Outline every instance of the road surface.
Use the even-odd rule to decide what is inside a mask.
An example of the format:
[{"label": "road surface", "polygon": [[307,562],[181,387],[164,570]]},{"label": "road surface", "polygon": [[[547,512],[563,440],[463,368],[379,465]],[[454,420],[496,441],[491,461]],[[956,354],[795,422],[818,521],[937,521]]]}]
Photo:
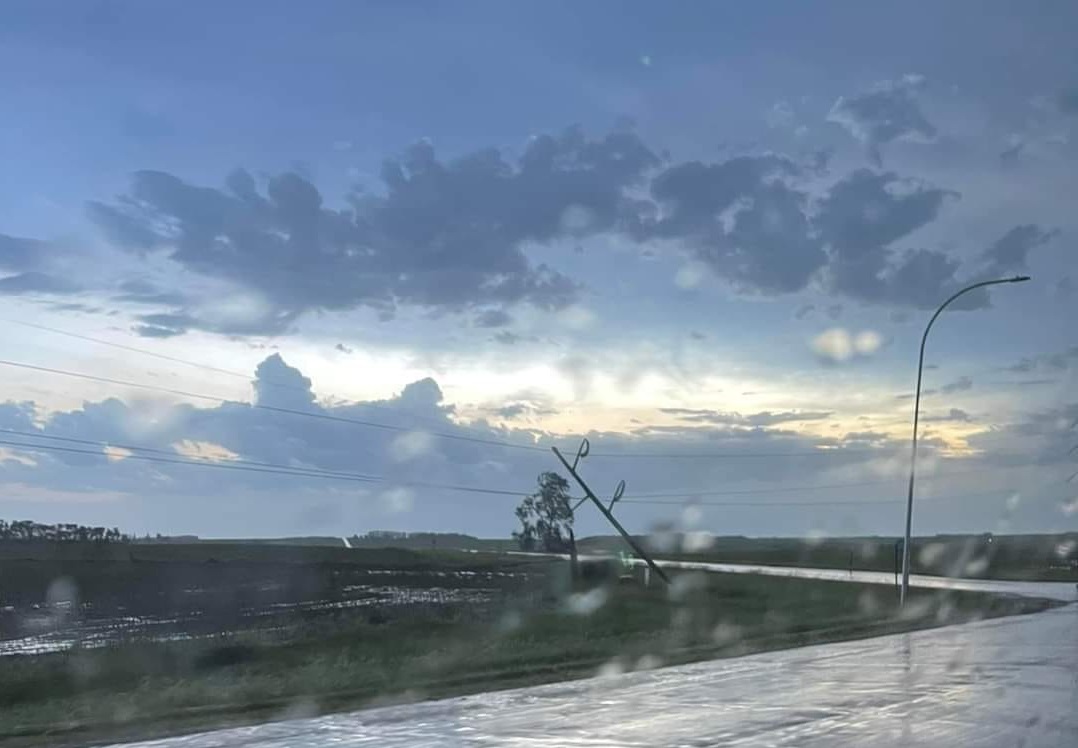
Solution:
[{"label": "road surface", "polygon": [[714,746],[1078,746],[1078,605],[1072,604],[1043,613],[895,635],[493,693],[211,732],[136,745],[161,748],[298,748],[312,746],[407,748],[516,746],[522,748]]},{"label": "road surface", "polygon": [[[887,572],[777,566],[721,563],[659,561],[660,566],[671,568],[696,569],[713,572],[757,574],[864,583],[894,585],[894,574]],[[1078,597],[1078,589],[1073,582],[1033,582],[981,579],[966,579],[926,575],[910,575],[910,586],[915,587],[980,591],[1075,601]]]}]

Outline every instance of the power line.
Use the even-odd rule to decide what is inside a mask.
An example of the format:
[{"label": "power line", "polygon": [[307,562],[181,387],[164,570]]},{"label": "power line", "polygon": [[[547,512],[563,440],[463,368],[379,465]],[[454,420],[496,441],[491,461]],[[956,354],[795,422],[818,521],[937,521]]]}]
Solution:
[{"label": "power line", "polygon": [[657,458],[682,459],[729,459],[752,458],[822,457],[835,457],[854,454],[873,454],[880,455],[890,453],[886,448],[843,448],[825,447],[812,450],[789,452],[690,452],[589,452],[589,458]]},{"label": "power line", "polygon": [[[237,371],[156,352],[141,348],[35,323],[7,319],[5,323],[18,325],[139,354],[245,380],[249,383],[255,380],[251,375]],[[399,413],[403,413],[417,420],[432,423],[438,423],[433,419],[414,412],[406,408],[395,408],[368,402],[357,402],[350,405]],[[259,377],[258,382],[273,386],[308,393],[308,388],[285,382],[276,381]]]},{"label": "power line", "polygon": [[[187,459],[152,456],[148,454],[128,454],[121,458],[169,464],[237,470],[248,472],[289,475],[299,477],[332,479],[368,483],[388,483],[410,487],[429,488],[492,495],[523,496],[528,492],[416,481],[397,481],[381,476],[296,467],[282,464],[237,460],[217,462],[200,459]],[[761,507],[770,506],[810,506],[863,505],[903,503],[899,500],[839,500],[758,502],[659,501],[654,499],[665,497],[711,495],[752,495],[891,483],[895,481],[873,481],[768,489],[754,489],[686,494],[640,494],[635,498],[622,498],[623,503],[679,506],[688,505]],[[0,431],[35,438],[51,439],[80,444],[165,455],[174,454],[155,448],[9,430]],[[0,440],[0,444],[30,450],[40,450],[103,457],[114,457],[105,452]]]},{"label": "power line", "polygon": [[[381,476],[364,476],[341,473],[310,471],[282,465],[270,467],[270,462],[265,466],[243,465],[235,465],[228,462],[213,462],[202,460],[174,459],[146,454],[135,454],[123,455],[122,460],[140,460],[146,462],[242,471],[246,472],[288,475],[296,477],[317,478],[366,483],[384,483],[408,487],[431,488],[480,494],[522,496],[526,492],[468,486],[410,481],[397,481]],[[115,459],[115,456],[100,451],[79,449],[47,444],[37,444],[0,440],[0,446],[8,446],[31,451],[41,451],[77,454]]]},{"label": "power line", "polygon": [[[850,454],[880,454],[883,450],[873,449],[829,449],[801,452],[776,452],[670,453],[591,453],[590,457],[603,458],[669,458],[673,459],[694,458],[723,459],[804,457],[832,457]],[[158,385],[130,381],[26,363],[0,359],[0,365],[53,374],[113,385],[135,388],[221,404],[235,403],[227,398]],[[408,427],[334,415],[322,412],[307,411],[255,403],[242,403],[249,408],[333,422],[345,423],[383,430],[408,433],[417,430]],[[534,452],[547,452],[548,447],[512,443],[506,441],[435,431],[422,431],[434,437],[470,443]]]},{"label": "power line", "polygon": [[[801,486],[785,487],[766,489],[739,489],[716,491],[702,491],[688,492],[634,494],[634,497],[640,499],[709,496],[746,495],[796,492],[855,487],[861,487],[898,484],[905,482],[907,478],[894,478],[824,484],[812,484]],[[974,474],[981,474],[985,472],[1015,469],[1011,467],[999,467],[954,471],[930,476],[925,480],[931,480],[939,478],[959,477]]]},{"label": "power line", "polygon": [[[735,489],[716,491],[694,491],[647,493],[632,494],[629,498],[636,500],[663,498],[689,498],[708,496],[762,495],[777,493],[793,493],[842,488],[890,485],[903,482],[904,478],[895,478],[771,488]],[[94,440],[0,428],[0,432],[22,437],[48,440],[163,455],[172,458],[177,457],[174,451],[103,440]],[[324,474],[328,476],[340,476],[372,480],[383,480],[380,476],[319,468],[300,467],[235,458],[227,458],[228,463],[276,469],[301,471],[306,474]],[[1014,467],[1001,467],[964,470],[932,475],[928,480],[978,474],[988,471],[1010,470]],[[214,464],[210,458],[185,456],[189,460]],[[510,492],[517,496],[526,492]]]},{"label": "power line", "polygon": [[[283,466],[276,468],[241,465],[234,465],[227,462],[216,462],[182,459],[175,459],[145,454],[125,454],[121,459],[126,460],[130,459],[158,463],[195,466],[248,472],[281,474],[305,477],[317,477],[367,483],[379,481],[375,479],[324,473],[308,473]],[[0,440],[0,445],[32,450],[40,450],[65,453],[80,454],[115,459],[116,455],[94,450],[85,450],[54,445],[38,444]]]},{"label": "power line", "polygon": [[[763,507],[780,506],[784,507],[811,506],[859,506],[905,504],[905,499],[893,500],[841,500],[758,502],[691,502],[693,505],[735,507]],[[954,495],[943,497],[920,497],[916,501],[931,503],[941,501],[961,500],[974,497],[1006,493],[1015,493],[1018,489],[994,489],[988,491]],[[654,505],[684,506],[690,502],[668,502],[645,500],[621,499],[619,503],[647,504]]]},{"label": "power line", "polygon": [[[91,381],[160,392],[177,396],[224,404],[235,402],[226,398],[156,385],[135,382],[7,360],[0,360],[0,365],[66,376]],[[328,421],[346,423],[395,432],[412,432],[416,429],[390,424],[381,423],[310,411],[305,411],[256,403],[243,403],[250,408]],[[546,447],[517,444],[503,441],[443,432],[423,431],[431,436],[452,440],[527,451],[546,452]]]},{"label": "power line", "polygon": [[[0,433],[10,434],[23,437],[102,447],[106,449],[110,448],[161,455],[171,458],[177,458],[177,451],[128,444],[104,440],[94,440],[9,429],[0,429]],[[213,464],[221,462],[279,469],[283,469],[375,480],[380,477],[358,473],[303,467],[256,461],[239,458],[228,458],[224,460],[214,460],[208,457],[180,455],[184,458],[195,462]]]}]

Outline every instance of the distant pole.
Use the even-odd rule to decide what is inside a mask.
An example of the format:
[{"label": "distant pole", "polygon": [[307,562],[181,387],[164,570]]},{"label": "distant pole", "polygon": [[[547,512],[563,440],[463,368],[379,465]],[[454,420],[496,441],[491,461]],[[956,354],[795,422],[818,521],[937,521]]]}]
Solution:
[{"label": "distant pole", "polygon": [[941,304],[929,320],[922,337],[920,348],[915,399],[910,468],[906,513],[902,563],[902,581],[900,593],[900,604],[904,605],[908,590],[909,580],[911,545],[910,541],[914,492],[918,433],[919,413],[925,346],[928,334],[937,318],[948,305],[963,294],[982,287],[999,284],[1023,282],[1031,279],[1027,276],[1016,276],[1012,278],[985,281],[973,284],[958,291]]}]

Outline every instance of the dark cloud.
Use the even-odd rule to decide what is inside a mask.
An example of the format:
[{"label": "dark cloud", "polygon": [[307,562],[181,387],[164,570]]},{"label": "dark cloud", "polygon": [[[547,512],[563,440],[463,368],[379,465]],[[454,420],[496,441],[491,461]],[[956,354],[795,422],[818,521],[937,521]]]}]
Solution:
[{"label": "dark cloud", "polygon": [[[245,170],[232,173],[221,188],[196,186],[161,171],[137,171],[128,192],[110,203],[89,202],[89,215],[118,246],[135,255],[165,255],[191,274],[228,285],[201,298],[138,276],[109,289],[114,301],[149,306],[172,321],[137,320],[141,325],[179,332],[196,328],[226,334],[285,334],[303,312],[369,307],[383,320],[393,319],[398,306],[419,306],[434,315],[472,311],[476,327],[504,327],[512,321],[508,309],[523,302],[544,309],[561,309],[579,298],[579,284],[524,252],[542,253],[544,244],[600,234],[617,234],[639,243],[643,255],[676,243],[742,294],[786,294],[814,285],[848,299],[898,307],[932,308],[959,287],[960,262],[941,251],[900,245],[937,218],[954,192],[886,172],[859,169],[820,191],[824,161],[799,162],[775,153],[737,156],[716,162],[662,163],[636,135],[622,130],[591,140],[574,128],[561,135],[534,138],[515,162],[491,148],[453,160],[439,160],[430,144],[419,143],[383,166],[381,191],[353,193],[332,205],[309,180],[293,172],[258,182]],[[57,248],[34,240],[0,236],[0,263],[10,272],[67,276],[40,262]],[[993,268],[1017,264],[1054,233],[1020,225],[985,252],[981,264]],[[64,284],[32,276],[8,281],[9,292],[59,293]],[[959,310],[987,306],[989,294],[979,290],[955,302]]]},{"label": "dark cloud", "polygon": [[689,336],[694,340],[701,341],[707,339],[707,335],[701,332],[697,331],[690,331]]},{"label": "dark cloud", "polygon": [[352,348],[341,343],[337,343],[333,348],[338,351],[346,354],[350,354],[354,352]]},{"label": "dark cloud", "polygon": [[815,310],[815,304],[804,304],[797,309],[794,314],[794,319],[801,320],[812,314]]},{"label": "dark cloud", "polygon": [[830,261],[826,273],[829,286],[835,291],[861,300],[905,306],[927,307],[946,297],[944,291],[956,285],[957,262],[938,252],[923,250],[896,252],[891,246],[936,219],[947,199],[956,197],[956,193],[930,186],[918,181],[902,179],[892,172],[876,172],[863,169],[854,172],[835,184],[820,203],[815,225],[830,254]]},{"label": "dark cloud", "polygon": [[951,408],[947,413],[941,414],[928,414],[921,417],[921,420],[928,422],[971,422],[972,418],[966,411],[956,408]]},{"label": "dark cloud", "polygon": [[522,244],[612,231],[625,222],[632,204],[625,193],[659,162],[633,133],[617,132],[592,141],[575,128],[560,135],[533,138],[516,164],[509,163],[493,148],[449,162],[438,161],[430,144],[420,143],[382,167],[384,194],[349,195],[347,208],[329,208],[313,184],[293,172],[271,178],[263,195],[248,172],[233,172],[224,189],[194,186],[164,172],[142,171],[134,175],[130,192],[111,204],[89,203],[89,215],[116,244],[137,253],[162,252],[191,272],[232,282],[260,295],[273,311],[271,329],[309,309],[345,309],[366,306],[385,311],[404,304],[454,311],[479,306],[527,302],[542,308],[561,308],[576,298],[577,284],[544,264],[533,264],[524,253]]},{"label": "dark cloud", "polygon": [[716,164],[706,164],[696,161],[674,165],[657,174],[651,182],[651,196],[659,210],[652,213],[640,212],[635,234],[641,238],[679,239],[694,249],[699,259],[708,264],[714,272],[744,291],[772,294],[801,290],[827,259],[810,229],[807,194],[788,185],[784,179],[802,174],[802,168],[786,157],[770,155],[741,156]]},{"label": "dark cloud", "polygon": [[853,259],[863,254],[889,245],[931,222],[937,217],[946,199],[956,193],[932,187],[921,182],[903,179],[893,172],[878,172],[867,169],[859,169],[835,183],[820,204],[820,214],[816,221],[817,226],[832,249],[845,259]]},{"label": "dark cloud", "polygon": [[924,117],[917,100],[917,95],[924,85],[924,77],[917,75],[907,75],[899,79],[878,83],[867,91],[847,97],[838,97],[828,116],[828,121],[839,124],[866,147],[869,158],[879,167],[882,160],[881,147],[897,140],[914,140],[927,141],[935,138],[938,130]]},{"label": "dark cloud", "polygon": [[501,309],[489,309],[483,311],[477,315],[473,321],[474,326],[482,328],[491,328],[504,327],[513,323],[513,317],[507,312]]},{"label": "dark cloud", "polygon": [[842,304],[835,304],[827,307],[827,315],[830,319],[835,320],[839,319],[842,315],[844,308]]},{"label": "dark cloud", "polygon": [[1058,230],[1045,230],[1033,224],[1016,225],[982,253],[982,259],[986,264],[984,273],[992,275],[1024,270],[1027,268],[1027,259],[1030,251],[1049,242],[1059,234]]}]

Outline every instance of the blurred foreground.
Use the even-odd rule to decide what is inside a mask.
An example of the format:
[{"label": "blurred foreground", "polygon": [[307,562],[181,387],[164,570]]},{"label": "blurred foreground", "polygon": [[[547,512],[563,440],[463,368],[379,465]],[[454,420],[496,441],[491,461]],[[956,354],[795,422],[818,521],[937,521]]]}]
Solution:
[{"label": "blurred foreground", "polygon": [[255,722],[604,674],[1041,610],[1055,602],[953,590],[917,590],[900,616],[891,586],[680,570],[669,589],[644,585],[637,571],[628,576],[618,563],[588,561],[574,583],[563,560],[497,554],[202,544],[197,546],[101,548],[97,559],[73,546],[28,559],[11,552],[3,561],[2,656],[0,660],[0,737],[15,745],[76,745],[104,739],[147,737],[223,725]]}]

